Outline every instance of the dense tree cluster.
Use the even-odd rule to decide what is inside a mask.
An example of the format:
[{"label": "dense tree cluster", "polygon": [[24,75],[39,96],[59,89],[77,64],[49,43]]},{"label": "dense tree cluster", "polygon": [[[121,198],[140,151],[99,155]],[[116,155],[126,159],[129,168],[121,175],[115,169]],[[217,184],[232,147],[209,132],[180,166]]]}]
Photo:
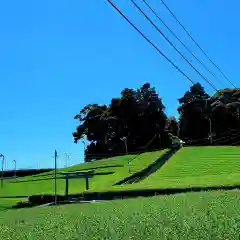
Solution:
[{"label": "dense tree cluster", "polygon": [[189,144],[202,144],[206,145],[215,144],[232,144],[240,140],[239,134],[240,126],[240,89],[226,89],[219,91],[213,96],[209,96],[205,91],[203,87],[198,83],[192,86],[179,100],[180,105],[178,111],[180,116],[178,121],[174,116],[168,118],[164,112],[165,108],[161,98],[150,84],[146,83],[137,90],[126,88],[122,91],[120,97],[112,99],[110,105],[105,105],[91,104],[84,107],[75,117],[80,123],[73,135],[76,144],[80,139],[86,138],[89,143],[85,151],[87,161],[93,158],[98,159],[107,156],[112,156],[126,152],[137,152],[168,147],[171,143],[171,135],[178,136]]},{"label": "dense tree cluster", "polygon": [[179,99],[180,107],[177,109],[180,115],[179,122],[179,129],[180,127],[179,137],[194,145],[198,144],[209,145],[213,144],[216,145],[230,145],[240,141],[240,89],[225,89],[218,91],[215,95],[211,96],[206,94],[202,86],[199,83],[192,86],[189,91],[186,92],[183,97]]}]

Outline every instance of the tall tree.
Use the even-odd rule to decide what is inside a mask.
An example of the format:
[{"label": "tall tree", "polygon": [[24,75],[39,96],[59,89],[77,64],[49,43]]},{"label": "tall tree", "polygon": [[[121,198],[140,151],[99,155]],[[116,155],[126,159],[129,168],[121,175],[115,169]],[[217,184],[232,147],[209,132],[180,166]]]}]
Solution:
[{"label": "tall tree", "polygon": [[190,91],[187,91],[183,97],[179,99],[181,105],[178,109],[180,116],[180,136],[185,139],[191,140],[195,143],[210,144],[232,144],[238,139],[237,137],[240,130],[240,93],[239,89],[225,89],[217,91],[214,95],[210,97],[205,93],[203,88],[199,83],[191,87]]},{"label": "tall tree", "polygon": [[190,140],[203,139],[207,137],[209,132],[209,122],[208,117],[209,117],[206,105],[207,105],[207,101],[210,96],[206,93],[204,89],[200,83],[196,83],[195,85],[191,86],[190,90],[185,93],[183,97],[179,99],[180,106],[178,109],[180,116],[180,137],[186,140]]},{"label": "tall tree", "polygon": [[128,151],[132,152],[146,149],[158,148],[167,143],[168,137],[165,132],[166,116],[164,112],[165,107],[162,102],[162,100],[156,92],[155,88],[148,83],[147,83],[135,90],[133,89],[125,88],[121,93],[119,98],[113,98],[109,106],[104,105],[102,106],[95,104],[85,106],[75,117],[80,123],[73,135],[75,143],[85,136],[89,142],[86,152],[86,154],[91,157],[100,158],[104,155],[113,155],[126,152],[125,143],[122,139],[126,139],[127,143]]},{"label": "tall tree", "polygon": [[179,123],[175,117],[170,117],[167,119],[166,126],[166,131],[172,134],[172,135],[177,136],[179,135]]}]

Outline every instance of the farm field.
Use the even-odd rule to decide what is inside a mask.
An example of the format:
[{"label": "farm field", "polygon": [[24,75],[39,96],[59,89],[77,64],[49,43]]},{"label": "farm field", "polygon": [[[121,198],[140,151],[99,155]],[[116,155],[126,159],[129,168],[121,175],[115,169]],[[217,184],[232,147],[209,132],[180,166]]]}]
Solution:
[{"label": "farm field", "polygon": [[191,193],[168,196],[160,196],[148,198],[143,198],[86,204],[77,204],[54,207],[49,207],[29,209],[9,210],[1,213],[0,218],[0,239],[71,239],[178,239],[239,239],[240,235],[239,230],[239,222],[240,210],[239,206],[240,196],[240,191],[215,191],[211,192]]}]

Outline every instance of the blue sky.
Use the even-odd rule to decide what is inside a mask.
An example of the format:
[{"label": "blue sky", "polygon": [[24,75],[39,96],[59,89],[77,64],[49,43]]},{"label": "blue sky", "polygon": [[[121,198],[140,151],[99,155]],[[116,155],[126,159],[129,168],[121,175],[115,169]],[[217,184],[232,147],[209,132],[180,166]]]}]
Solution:
[{"label": "blue sky", "polygon": [[[178,106],[177,98],[183,95],[189,86],[189,82],[179,73],[125,22],[110,6],[105,0],[72,1],[52,0],[33,1],[27,0],[17,1],[10,0],[0,2],[1,37],[0,42],[0,77],[1,81],[0,122],[0,151],[6,155],[6,168],[13,168],[13,159],[17,159],[18,168],[53,167],[52,155],[55,148],[60,153],[66,152],[71,153],[70,165],[82,161],[83,147],[81,143],[77,145],[73,144],[72,133],[77,123],[73,119],[74,115],[88,103],[108,103],[112,97],[118,97],[120,92],[124,87],[135,88],[148,81],[154,85],[163,99],[168,115],[176,115],[176,110]],[[239,86],[238,63],[240,35],[238,30],[240,1],[219,0],[164,0],[202,47],[215,61],[235,84]],[[201,79],[145,20],[129,1],[115,0],[114,2],[159,48],[193,78],[203,84],[208,92],[212,94],[212,89],[205,84]],[[159,0],[148,1],[169,25],[181,38],[213,71],[215,70],[192,43],[163,6]],[[183,49],[156,19],[150,15],[158,25],[181,50]],[[212,79],[215,85],[219,88],[231,86],[218,74],[222,84]],[[195,62],[193,63],[207,76],[212,77]],[[64,157],[59,157],[59,167],[64,166]]]}]

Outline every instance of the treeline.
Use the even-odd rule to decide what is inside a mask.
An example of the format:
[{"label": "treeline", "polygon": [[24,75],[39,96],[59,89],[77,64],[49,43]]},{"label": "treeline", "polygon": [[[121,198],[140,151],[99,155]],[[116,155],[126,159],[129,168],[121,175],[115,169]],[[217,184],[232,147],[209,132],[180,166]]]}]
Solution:
[{"label": "treeline", "polygon": [[224,89],[217,92],[212,96],[208,95],[202,86],[198,83],[192,86],[182,97],[178,99],[179,103],[178,111],[180,116],[178,120],[173,117],[167,117],[165,113],[165,107],[162,102],[161,98],[152,86],[148,82],[138,89],[133,89],[125,88],[121,93],[120,98],[113,98],[109,105],[88,104],[74,118],[81,121],[73,135],[75,144],[81,139],[85,138],[89,143],[85,151],[87,162],[91,159],[99,159],[106,156],[112,156],[126,152],[135,152],[148,151],[161,148],[169,147],[172,142],[172,135],[177,136],[188,144],[195,145],[231,145],[239,141],[240,143],[240,89]]}]

